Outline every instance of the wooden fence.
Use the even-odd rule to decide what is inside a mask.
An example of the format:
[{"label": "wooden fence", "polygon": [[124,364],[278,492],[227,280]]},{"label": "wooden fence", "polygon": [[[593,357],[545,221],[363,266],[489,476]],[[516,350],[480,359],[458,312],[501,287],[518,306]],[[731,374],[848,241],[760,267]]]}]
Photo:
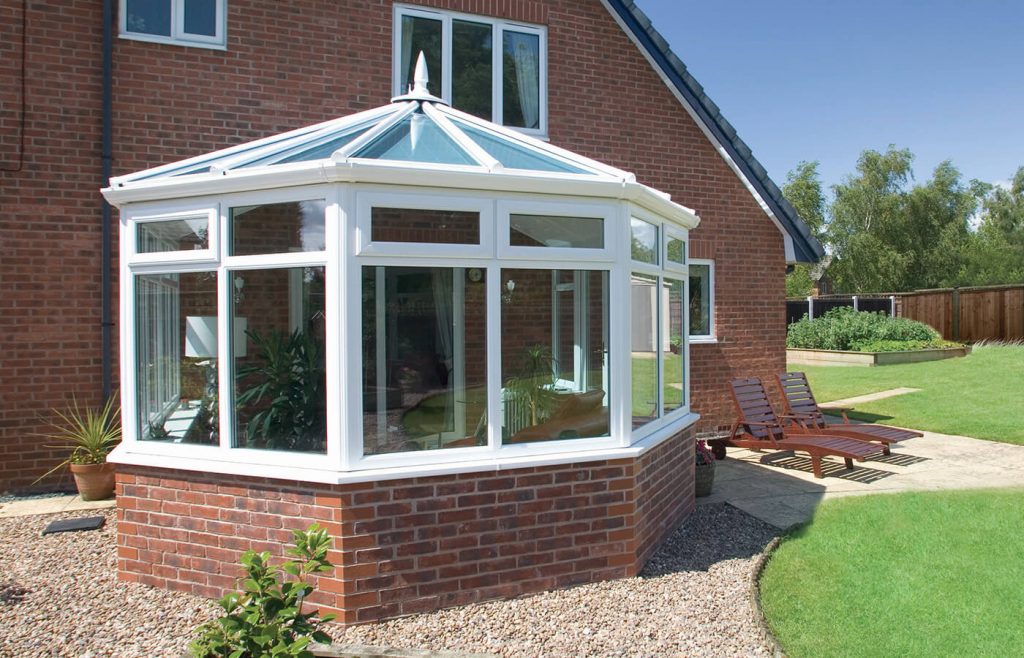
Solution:
[{"label": "wooden fence", "polygon": [[926,290],[899,294],[898,315],[928,324],[940,332],[945,339],[967,342],[986,340],[1017,341],[1024,340],[1024,285],[1017,285],[950,289]]}]

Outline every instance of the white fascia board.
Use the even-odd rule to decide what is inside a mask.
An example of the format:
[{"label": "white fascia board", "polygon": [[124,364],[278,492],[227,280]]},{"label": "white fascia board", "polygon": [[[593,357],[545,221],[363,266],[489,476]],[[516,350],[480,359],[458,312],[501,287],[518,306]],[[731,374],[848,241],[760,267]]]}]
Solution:
[{"label": "white fascia board", "polygon": [[605,177],[595,177],[549,172],[520,173],[513,170],[488,171],[480,167],[417,164],[413,163],[369,160],[349,160],[339,163],[324,160],[228,171],[218,174],[201,174],[134,183],[124,182],[116,187],[103,188],[102,192],[107,201],[118,208],[130,203],[184,199],[194,197],[330,183],[365,183],[446,188],[502,193],[518,193],[626,199],[690,228],[696,227],[699,221],[693,211],[674,202],[666,195],[644,185]]},{"label": "white fascia board", "polygon": [[499,472],[517,469],[621,459],[635,459],[696,423],[701,416],[690,412],[663,428],[628,447],[576,451],[501,458],[494,457],[477,460],[465,460],[448,463],[416,465],[343,472],[331,470],[248,463],[210,458],[180,457],[142,452],[138,443],[130,451],[125,443],[120,445],[107,457],[109,462],[122,465],[149,467],[326,484],[348,484],[469,473]]},{"label": "white fascia board", "polygon": [[600,0],[606,9],[625,34],[631,40],[653,69],[691,117],[715,149],[743,184],[775,226],[783,236],[786,262],[792,263],[796,262],[792,237],[786,230],[760,194],[753,186],[724,147],[711,132],[709,128],[664,72],[656,63],[650,53],[643,46],[617,13],[610,6],[606,0]]}]

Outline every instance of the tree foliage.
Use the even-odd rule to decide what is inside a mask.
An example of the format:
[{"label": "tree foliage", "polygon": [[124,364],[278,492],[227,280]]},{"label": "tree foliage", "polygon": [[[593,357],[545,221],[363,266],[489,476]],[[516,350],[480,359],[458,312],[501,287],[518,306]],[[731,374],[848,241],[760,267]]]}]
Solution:
[{"label": "tree foliage", "polygon": [[[890,145],[884,152],[867,149],[860,155],[855,172],[832,188],[834,198],[830,204],[825,199],[817,173],[817,163],[801,162],[790,174],[782,191],[833,257],[827,271],[835,292],[850,293],[894,292],[930,288],[1024,282],[1024,166],[1018,171],[1009,190],[966,179],[950,161],[940,163],[925,183],[914,183],[912,168],[914,157],[910,151]],[[787,296],[804,296],[814,283],[806,266],[798,266],[787,278]]]}]

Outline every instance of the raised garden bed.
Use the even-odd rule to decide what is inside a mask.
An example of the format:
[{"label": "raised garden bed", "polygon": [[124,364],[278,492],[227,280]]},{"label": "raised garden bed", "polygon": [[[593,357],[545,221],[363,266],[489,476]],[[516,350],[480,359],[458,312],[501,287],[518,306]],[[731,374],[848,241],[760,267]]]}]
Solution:
[{"label": "raised garden bed", "polygon": [[888,352],[870,352],[804,349],[787,349],[787,362],[791,364],[847,366],[858,367],[870,367],[940,360],[966,356],[972,349],[968,346]]}]

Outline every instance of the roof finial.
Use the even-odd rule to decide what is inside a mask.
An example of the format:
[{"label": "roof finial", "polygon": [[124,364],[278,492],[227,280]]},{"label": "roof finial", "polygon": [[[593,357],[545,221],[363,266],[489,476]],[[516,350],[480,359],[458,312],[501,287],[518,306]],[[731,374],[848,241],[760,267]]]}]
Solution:
[{"label": "roof finial", "polygon": [[448,105],[444,100],[433,95],[428,91],[429,77],[427,63],[424,52],[420,50],[414,71],[412,84],[409,85],[407,92],[403,95],[393,98],[391,102],[412,101],[427,101],[440,104]]},{"label": "roof finial", "polygon": [[413,93],[429,94],[428,88],[429,78],[428,69],[424,52],[420,51],[417,61],[414,73],[414,85],[411,91]]}]

